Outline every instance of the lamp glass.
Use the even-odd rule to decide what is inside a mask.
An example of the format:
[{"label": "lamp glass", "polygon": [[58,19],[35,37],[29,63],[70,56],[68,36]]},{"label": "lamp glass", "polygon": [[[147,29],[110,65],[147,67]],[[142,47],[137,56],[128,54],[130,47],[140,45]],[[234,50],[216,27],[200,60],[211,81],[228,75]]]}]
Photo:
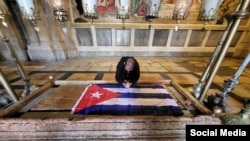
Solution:
[{"label": "lamp glass", "polygon": [[130,0],[118,0],[117,2],[116,0],[116,4],[115,2],[117,9],[117,14],[120,16],[124,16],[129,14],[130,2]]},{"label": "lamp glass", "polygon": [[149,7],[147,11],[147,15],[154,16],[158,16],[159,8],[160,8],[161,0],[146,0],[149,2],[147,2]]},{"label": "lamp glass", "polygon": [[96,11],[97,13],[97,8],[98,0],[82,0],[83,10],[84,8],[84,14],[87,15],[96,15],[97,14]]},{"label": "lamp glass", "polygon": [[175,0],[175,4],[174,2],[175,5],[173,17],[173,19],[180,20],[185,19],[187,17],[192,1],[193,0]]},{"label": "lamp glass", "polygon": [[8,25],[6,21],[2,21],[2,24],[6,27],[8,27]]},{"label": "lamp glass", "polygon": [[29,16],[33,16],[34,10],[35,8],[33,0],[17,0],[17,2],[22,11],[23,14]]},{"label": "lamp glass", "polygon": [[206,21],[213,20],[215,19],[215,15],[217,11],[221,4],[222,4],[223,0],[203,0],[202,3],[200,14],[201,16],[200,15],[200,20]]},{"label": "lamp glass", "polygon": [[7,12],[1,9],[0,10],[0,19],[2,22],[1,23],[6,27],[8,27],[8,23],[5,21],[5,17],[7,14]]}]

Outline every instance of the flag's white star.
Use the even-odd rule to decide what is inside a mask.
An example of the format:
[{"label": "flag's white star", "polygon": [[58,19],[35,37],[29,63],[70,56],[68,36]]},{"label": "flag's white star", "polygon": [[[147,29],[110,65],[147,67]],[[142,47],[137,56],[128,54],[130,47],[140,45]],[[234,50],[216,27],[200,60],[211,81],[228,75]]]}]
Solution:
[{"label": "flag's white star", "polygon": [[91,94],[91,98],[94,97],[99,99],[102,94],[97,91],[96,92]]}]

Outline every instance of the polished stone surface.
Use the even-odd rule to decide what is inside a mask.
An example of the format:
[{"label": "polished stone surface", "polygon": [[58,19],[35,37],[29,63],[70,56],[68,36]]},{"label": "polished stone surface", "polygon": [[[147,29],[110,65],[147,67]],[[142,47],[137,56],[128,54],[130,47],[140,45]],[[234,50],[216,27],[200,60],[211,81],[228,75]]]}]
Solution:
[{"label": "polished stone surface", "polygon": [[167,29],[155,29],[154,33],[153,42],[153,46],[157,46],[158,48],[158,46],[165,47],[167,43],[168,35],[169,37],[168,33],[169,35],[169,30]]},{"label": "polished stone surface", "polygon": [[[85,81],[92,80],[115,81],[115,75],[116,65],[121,57],[81,57],[74,59],[70,59],[66,61],[60,61],[52,63],[44,62],[22,62],[23,67],[29,78],[32,85],[39,87],[50,81],[49,77],[52,76],[54,80],[81,80]],[[146,81],[169,80],[174,81],[179,84],[184,88],[188,90],[198,83],[201,75],[206,66],[209,61],[210,57],[135,57],[138,61],[140,65],[141,73],[140,81]],[[34,110],[70,110],[84,90],[85,86],[59,86],[50,89],[47,93],[48,94],[30,109]],[[250,67],[248,65],[239,78],[239,83],[229,94],[227,112],[234,113],[239,112],[242,107],[243,102],[247,99],[250,99],[249,91],[250,92],[249,86],[250,80]],[[221,65],[221,67],[216,74],[210,87],[207,93],[207,95],[223,92],[223,81],[231,78],[241,64],[244,59],[234,58],[225,58]],[[18,70],[13,62],[1,62],[1,68],[17,94],[20,95],[24,87],[24,83]],[[173,96],[175,96],[177,91],[173,91]],[[5,89],[1,88],[2,92]]]}]

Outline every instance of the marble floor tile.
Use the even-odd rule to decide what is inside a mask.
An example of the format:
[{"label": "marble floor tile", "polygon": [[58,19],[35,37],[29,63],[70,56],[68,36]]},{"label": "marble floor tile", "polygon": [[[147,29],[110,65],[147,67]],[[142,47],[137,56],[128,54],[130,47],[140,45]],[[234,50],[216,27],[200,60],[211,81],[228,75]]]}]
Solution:
[{"label": "marble floor tile", "polygon": [[21,75],[19,74],[10,74],[8,75],[7,76],[7,80],[11,80],[21,78]]},{"label": "marble floor tile", "polygon": [[42,71],[60,71],[60,69],[57,69],[61,66],[59,65],[47,65],[43,68],[39,70]]},{"label": "marble floor tile", "polygon": [[116,81],[115,78],[115,73],[105,73],[102,79],[102,80],[109,81]]},{"label": "marble floor tile", "polygon": [[46,66],[38,66],[34,65],[36,66],[24,66],[24,70],[27,72],[36,71],[38,71],[44,68]]},{"label": "marble floor tile", "polygon": [[99,66],[105,66],[103,67],[107,66],[111,66],[112,64],[112,62],[107,61],[103,61],[101,62],[100,62],[96,65]]},{"label": "marble floor tile", "polygon": [[90,70],[91,66],[87,66],[83,65],[82,66],[78,66],[73,70],[76,71],[86,71]]},{"label": "marble floor tile", "polygon": [[[23,65],[25,72],[29,74],[30,82],[35,85],[43,85],[49,81],[49,76],[53,76],[55,80],[62,78],[66,80],[93,80],[97,79],[111,81],[115,81],[115,76],[116,66],[121,57],[81,57],[74,59],[70,59],[65,61],[51,62],[24,62]],[[141,75],[139,81],[148,81],[169,79],[174,81],[179,84],[184,85],[190,86],[198,84],[200,77],[208,64],[210,57],[147,57],[139,56],[134,58],[136,58],[140,65]],[[32,110],[70,110],[82,93],[86,86],[59,86],[56,88],[52,88],[46,98],[42,99],[39,103],[32,108]],[[228,103],[229,103],[227,112],[233,113],[239,111],[243,104],[233,97],[238,97],[245,100],[250,99],[250,64],[244,70],[239,78],[239,84],[237,84],[228,97]],[[221,64],[220,68],[212,80],[212,84],[207,93],[207,96],[216,93],[222,93],[224,80],[230,79],[244,60],[236,58],[225,58]],[[17,80],[11,84],[19,97],[23,91],[22,86],[25,84],[14,62],[7,63],[0,61],[0,67],[8,79],[9,80]],[[1,87],[0,90],[4,90]],[[34,72],[36,73],[29,73]]]},{"label": "marble floor tile", "polygon": [[179,66],[178,63],[171,62],[167,61],[163,62],[160,62],[161,66],[168,67],[178,67]]},{"label": "marble floor tile", "polygon": [[7,67],[1,68],[4,74],[6,75],[13,74],[11,73],[19,74],[19,69],[18,71],[17,67],[9,67],[5,66]]},{"label": "marble floor tile", "polygon": [[96,78],[97,73],[75,73],[71,75],[65,80],[94,80],[95,76]]},{"label": "marble floor tile", "polygon": [[36,105],[34,107],[33,106],[31,110],[70,110],[74,105],[77,101],[81,95],[85,88],[84,86],[60,86],[60,87],[51,92],[47,97],[42,100]]},{"label": "marble floor tile", "polygon": [[143,72],[148,72],[149,71],[148,68],[149,67],[141,66],[140,67],[140,71]]},{"label": "marble floor tile", "polygon": [[78,67],[76,66],[72,66],[64,65],[59,67],[55,70],[58,71],[71,71],[76,69]]},{"label": "marble floor tile", "polygon": [[169,78],[177,83],[182,84],[197,84],[198,82],[198,78],[195,76],[191,74],[168,74],[167,72],[167,75]]},{"label": "marble floor tile", "polygon": [[184,67],[165,67],[167,72],[191,72],[189,70]]},{"label": "marble floor tile", "polygon": [[168,70],[163,67],[159,66],[158,67],[154,66],[152,67],[151,65],[150,67],[146,67],[149,72],[165,72]]},{"label": "marble floor tile", "polygon": [[149,67],[151,64],[151,62],[139,61],[138,62],[140,67]]},{"label": "marble floor tile", "polygon": [[149,66],[152,67],[161,67],[163,66],[159,63],[157,62],[156,62],[149,63]]},{"label": "marble floor tile", "polygon": [[223,81],[226,80],[230,78],[231,77],[223,76],[214,76],[213,81],[212,79],[213,83],[221,84],[225,82]]},{"label": "marble floor tile", "polygon": [[111,66],[94,66],[90,67],[88,71],[110,71],[111,70]]},{"label": "marble floor tile", "polygon": [[250,100],[250,86],[249,82],[246,84],[244,84],[236,85],[232,91],[234,93],[238,95],[236,96],[242,97],[242,98]]},{"label": "marble floor tile", "polygon": [[[42,85],[49,81],[50,81],[50,79],[51,75],[53,79],[56,80],[63,76],[66,73],[34,73],[36,74],[29,75],[28,78],[30,79],[30,83],[36,85]],[[25,84],[25,80],[24,82],[21,78],[21,80],[19,80],[15,82],[12,83],[12,85],[23,85]]]},{"label": "marble floor tile", "polygon": [[164,79],[160,74],[148,73],[141,73],[140,75],[140,79],[138,80],[147,81],[151,81],[164,80]]},{"label": "marble floor tile", "polygon": [[117,68],[116,64],[114,65],[112,65],[110,69],[111,72],[115,72]]},{"label": "marble floor tile", "polygon": [[242,62],[241,61],[233,60],[225,60],[227,61],[223,61],[220,65],[221,66],[240,66]]},{"label": "marble floor tile", "polygon": [[[249,84],[249,78],[250,80],[249,76],[239,76],[238,78],[238,82],[242,84]],[[230,79],[234,77],[233,76],[231,77],[230,78]],[[249,85],[249,87],[250,87],[250,86]]]}]

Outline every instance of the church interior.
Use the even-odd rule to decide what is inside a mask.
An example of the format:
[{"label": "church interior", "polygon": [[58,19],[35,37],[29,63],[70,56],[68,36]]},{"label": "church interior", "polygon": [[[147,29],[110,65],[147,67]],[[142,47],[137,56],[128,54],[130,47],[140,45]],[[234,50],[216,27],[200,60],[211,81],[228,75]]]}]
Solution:
[{"label": "church interior", "polygon": [[[250,0],[128,0],[2,0],[0,4],[0,33],[2,40],[0,40],[0,134],[2,139],[17,140],[179,140],[185,140],[185,133],[186,125],[250,125],[250,67],[249,63],[250,59],[250,21],[249,17],[250,7]],[[152,108],[153,114],[148,113],[135,115],[127,113],[117,114],[113,111],[108,114],[103,113],[97,114],[82,114],[74,113],[75,108],[80,105],[80,100],[91,86],[95,85],[100,86],[104,84],[116,84],[115,76],[117,64],[122,56],[133,56],[138,62],[140,66],[140,77],[138,81],[138,88],[145,88],[139,95],[149,95],[152,87],[162,87],[175,106],[165,113],[159,115],[152,107],[158,110],[163,107],[156,107],[162,104],[149,99],[139,107]],[[133,88],[125,88],[130,92],[134,90]],[[177,108],[181,114],[173,112]],[[111,87],[104,90],[113,90]]]}]

